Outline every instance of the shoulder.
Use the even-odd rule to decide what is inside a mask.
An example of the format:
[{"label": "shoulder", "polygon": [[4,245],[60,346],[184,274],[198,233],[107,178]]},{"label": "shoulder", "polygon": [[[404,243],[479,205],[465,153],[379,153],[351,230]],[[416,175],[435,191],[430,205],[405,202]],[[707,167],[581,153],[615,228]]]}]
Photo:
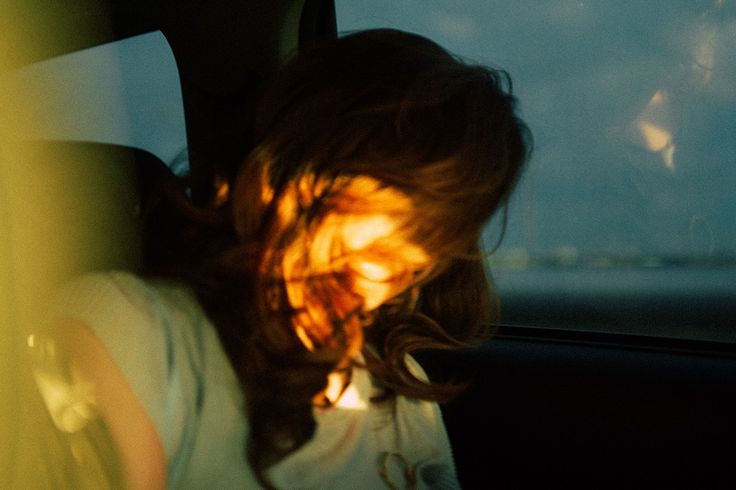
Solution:
[{"label": "shoulder", "polygon": [[246,463],[244,451],[247,434],[247,425],[243,409],[244,401],[236,375],[222,346],[214,324],[210,322],[190,288],[174,281],[144,279],[125,272],[105,272],[84,276],[69,283],[59,295],[55,308],[59,317],[84,325],[90,336],[94,337],[107,358],[115,367],[150,421],[163,449],[166,463],[166,477],[170,487],[203,487],[210,483],[232,481],[254,482]]},{"label": "shoulder", "polygon": [[[87,275],[77,278],[65,285],[54,302],[53,310],[56,321],[81,322],[102,342],[112,359],[124,373],[134,388],[160,392],[161,386],[156,389],[149,385],[166,383],[173,363],[173,333],[170,307],[163,296],[150,282],[127,272],[112,271]],[[159,410],[155,407],[151,407],[155,413]],[[176,325],[181,329],[187,326]]]},{"label": "shoulder", "polygon": [[170,463],[176,460],[186,444],[190,430],[188,423],[195,420],[203,388],[201,372],[203,365],[202,332],[210,327],[192,293],[186,288],[171,282],[147,280],[127,272],[113,271],[87,275],[69,282],[60,292],[53,305],[55,317],[60,324],[82,325],[98,342],[107,357],[118,370],[155,427]]},{"label": "shoulder", "polygon": [[150,386],[140,380],[146,378],[138,374],[153,370],[152,379],[161,378],[157,372],[166,373],[157,359],[156,348],[142,348],[143,354],[132,354],[139,351],[135,341],[125,338],[156,338],[153,316],[143,301],[144,283],[133,276],[125,274],[95,274],[79,278],[67,284],[52,303],[55,336],[76,376],[89,388],[95,408],[104,421],[114,442],[124,469],[128,488],[163,488],[166,480],[166,454],[164,441],[157,426],[162,412],[158,407]]},{"label": "shoulder", "polygon": [[84,321],[97,333],[105,337],[113,335],[128,339],[130,334],[152,334],[159,328],[160,316],[157,312],[158,297],[148,282],[130,273],[117,271],[110,271],[91,274],[79,277],[65,284],[54,299],[52,310],[56,318],[67,318]]},{"label": "shoulder", "polygon": [[187,288],[172,282],[144,279],[128,272],[110,271],[85,275],[71,281],[62,288],[51,306],[56,319],[72,319],[82,321],[102,340],[114,357],[127,358],[134,355],[138,362],[145,360],[160,362],[170,361],[177,342],[196,342],[206,320],[194,296]]},{"label": "shoulder", "polygon": [[[155,328],[155,324],[163,321],[162,313],[167,309],[176,308],[192,309],[196,302],[193,297],[184,287],[166,281],[146,279],[125,271],[108,271],[89,274],[75,278],[64,285],[57,294],[52,305],[57,315],[89,317],[95,319],[102,316],[107,321],[124,321],[131,316],[141,323]],[[124,318],[117,318],[112,315],[119,312],[128,315]]]}]

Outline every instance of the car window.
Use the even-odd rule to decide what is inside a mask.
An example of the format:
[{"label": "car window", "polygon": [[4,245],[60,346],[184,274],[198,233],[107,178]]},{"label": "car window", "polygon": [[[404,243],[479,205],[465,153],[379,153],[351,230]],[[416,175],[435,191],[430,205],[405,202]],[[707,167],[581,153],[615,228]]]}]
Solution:
[{"label": "car window", "polygon": [[[724,0],[621,2],[556,0],[538,1],[336,0],[338,28],[342,33],[372,27],[394,27],[425,35],[468,61],[504,68],[511,73],[522,116],[535,136],[534,156],[508,208],[508,226],[501,247],[488,259],[504,306],[506,323],[736,342],[732,313],[736,302],[736,160],[736,2]],[[502,224],[498,220],[486,230],[486,246],[492,249]]]},{"label": "car window", "polygon": [[16,135],[23,138],[55,139],[112,143],[148,150],[168,164],[185,160],[186,136],[182,96],[177,68],[170,46],[161,32],[156,31],[37,62],[4,74],[0,78],[0,89],[14,94],[12,101],[17,107],[14,113],[23,119],[17,126],[22,132]]}]

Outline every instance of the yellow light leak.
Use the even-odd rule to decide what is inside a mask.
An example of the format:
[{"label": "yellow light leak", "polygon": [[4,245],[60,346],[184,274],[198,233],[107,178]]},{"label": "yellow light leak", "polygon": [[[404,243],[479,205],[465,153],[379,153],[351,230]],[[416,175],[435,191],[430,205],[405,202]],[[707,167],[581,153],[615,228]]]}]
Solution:
[{"label": "yellow light leak", "polygon": [[[0,429],[0,480],[3,488],[121,488],[124,484],[118,458],[109,434],[98,425],[85,423],[94,415],[90,386],[78,380],[66,361],[58,356],[54,345],[44,340],[55,330],[48,325],[49,303],[59,285],[73,275],[104,263],[102,259],[116,256],[114,252],[108,253],[106,237],[111,235],[115,249],[130,249],[119,244],[130,242],[114,232],[122,229],[113,210],[127,210],[128,199],[106,184],[111,181],[122,186],[123,179],[107,179],[108,175],[122,176],[105,161],[94,162],[77,155],[64,156],[40,146],[15,143],[33,133],[36,121],[46,117],[48,108],[43,94],[30,93],[34,88],[12,84],[0,93],[0,257]],[[99,25],[88,24],[84,19],[74,23],[79,28],[71,32],[35,2],[4,2],[0,8],[0,36],[10,49],[0,49],[0,71],[3,75],[47,51],[47,46],[88,46],[87,34],[103,35]],[[86,444],[72,457],[72,442]],[[38,367],[30,351],[48,361]],[[92,232],[87,223],[100,224]],[[91,15],[90,23],[100,20]],[[71,439],[65,434],[75,432]]]}]

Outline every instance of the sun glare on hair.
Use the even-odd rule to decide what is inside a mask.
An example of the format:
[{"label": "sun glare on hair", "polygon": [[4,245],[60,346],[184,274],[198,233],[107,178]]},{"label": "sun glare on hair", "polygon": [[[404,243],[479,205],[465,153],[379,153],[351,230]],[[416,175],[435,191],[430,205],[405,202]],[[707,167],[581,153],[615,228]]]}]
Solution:
[{"label": "sun glare on hair", "polygon": [[[325,189],[319,178],[306,176],[301,178],[282,192],[277,205],[277,215],[281,226],[296,226],[295,235],[283,251],[281,263],[286,293],[290,306],[296,311],[292,320],[296,335],[307,349],[314,350],[317,344],[329,340],[333,321],[346,321],[355,312],[369,313],[412,286],[417,274],[430,266],[430,255],[410,238],[412,225],[406,218],[412,215],[412,202],[405,194],[368,176],[346,177],[323,196]],[[318,202],[328,207],[316,213],[313,221],[299,221],[298,213]]]},{"label": "sun glare on hair", "polygon": [[380,238],[388,236],[397,229],[397,222],[389,216],[384,214],[361,216],[349,216],[341,228],[341,237],[345,245],[349,250],[354,251],[363,249]]},{"label": "sun glare on hair", "polygon": [[380,282],[389,280],[391,277],[391,268],[386,264],[368,260],[359,260],[354,263],[352,267],[359,274],[366,279],[372,281]]}]

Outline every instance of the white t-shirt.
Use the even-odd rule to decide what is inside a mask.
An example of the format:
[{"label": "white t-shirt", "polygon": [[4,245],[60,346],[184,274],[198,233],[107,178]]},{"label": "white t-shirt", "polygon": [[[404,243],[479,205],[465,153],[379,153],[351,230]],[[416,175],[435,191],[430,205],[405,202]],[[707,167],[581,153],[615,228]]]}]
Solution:
[{"label": "white t-shirt", "polygon": [[[186,287],[170,281],[146,281],[124,271],[87,275],[65,288],[58,302],[60,314],[80,320],[87,324],[104,344],[154,424],[163,445],[167,461],[168,488],[261,488],[247,462],[245,449],[248,431],[242,390],[214,327],[202,310],[193,294]],[[407,476],[413,472],[416,488],[459,489],[448,438],[437,404],[398,396],[393,401],[377,404],[368,401],[379,390],[367,369],[354,368],[352,381],[334,407],[315,411],[316,429],[314,437],[301,448],[269,470],[269,478],[280,489],[352,489],[407,488]],[[407,359],[409,367],[421,376],[426,376],[414,359]]]}]

